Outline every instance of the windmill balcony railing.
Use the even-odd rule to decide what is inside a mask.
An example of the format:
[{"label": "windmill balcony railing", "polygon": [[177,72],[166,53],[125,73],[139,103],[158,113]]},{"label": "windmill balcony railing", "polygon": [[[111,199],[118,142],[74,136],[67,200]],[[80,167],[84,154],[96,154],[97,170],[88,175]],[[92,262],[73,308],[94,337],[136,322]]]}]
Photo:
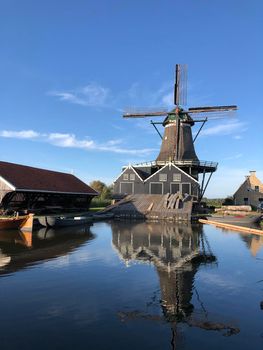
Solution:
[{"label": "windmill balcony railing", "polygon": [[149,166],[163,166],[167,164],[172,163],[179,166],[193,167],[207,168],[211,168],[216,169],[219,163],[210,161],[190,160],[184,160],[164,161],[158,161],[154,160],[156,161],[143,162],[143,163],[134,164],[135,168],[137,165],[138,167]]}]

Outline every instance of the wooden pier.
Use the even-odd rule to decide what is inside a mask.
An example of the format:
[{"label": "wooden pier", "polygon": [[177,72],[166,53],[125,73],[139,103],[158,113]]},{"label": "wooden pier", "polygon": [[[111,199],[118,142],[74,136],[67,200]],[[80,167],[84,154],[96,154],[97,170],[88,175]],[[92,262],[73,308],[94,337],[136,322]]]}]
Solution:
[{"label": "wooden pier", "polygon": [[249,227],[241,226],[230,224],[219,222],[216,221],[199,219],[199,221],[200,223],[214,225],[214,226],[230,230],[243,232],[255,234],[263,236],[263,230],[251,228]]}]

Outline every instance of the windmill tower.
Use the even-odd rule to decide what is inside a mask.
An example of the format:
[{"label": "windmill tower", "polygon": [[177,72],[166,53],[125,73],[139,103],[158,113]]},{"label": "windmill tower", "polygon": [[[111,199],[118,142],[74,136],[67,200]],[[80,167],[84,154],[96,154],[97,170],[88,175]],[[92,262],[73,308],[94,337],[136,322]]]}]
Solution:
[{"label": "windmill tower", "polygon": [[[160,151],[155,161],[148,163],[137,164],[129,167],[143,182],[145,186],[142,193],[142,186],[128,185],[128,180],[131,184],[132,179],[137,177],[130,176],[131,171],[125,170],[127,174],[121,173],[124,177],[115,181],[115,192],[119,193],[136,194],[138,193],[161,194],[178,192],[192,194],[199,202],[204,194],[213,173],[217,168],[217,163],[204,161],[200,161],[195,151],[194,143],[205,124],[208,120],[222,118],[237,109],[236,105],[183,108],[186,104],[187,82],[187,65],[176,64],[175,73],[174,96],[174,108],[170,111],[164,110],[127,112],[122,117],[127,118],[164,117],[162,122],[150,121],[162,139]],[[160,177],[159,179],[163,185],[158,187],[157,177],[149,184],[149,179],[156,173],[160,171],[169,164],[175,167],[172,170],[173,175],[169,176],[166,168],[166,176]],[[197,123],[201,123],[200,127],[195,137],[192,136],[192,127]],[[158,123],[164,127],[164,131],[163,136],[157,128]],[[200,184],[193,183],[191,179],[197,182],[201,179]],[[121,184],[126,177],[126,183]],[[187,181],[185,175],[189,175]]]}]

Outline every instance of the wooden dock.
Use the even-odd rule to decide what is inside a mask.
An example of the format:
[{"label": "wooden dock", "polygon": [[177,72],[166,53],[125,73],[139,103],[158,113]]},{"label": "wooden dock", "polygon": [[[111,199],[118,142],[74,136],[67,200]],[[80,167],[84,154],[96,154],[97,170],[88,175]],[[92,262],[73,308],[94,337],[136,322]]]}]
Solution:
[{"label": "wooden dock", "polygon": [[263,230],[251,228],[243,226],[234,225],[232,224],[228,224],[220,222],[209,220],[199,219],[199,222],[204,224],[208,224],[227,229],[237,231],[249,233],[260,235],[262,236],[263,234]]}]

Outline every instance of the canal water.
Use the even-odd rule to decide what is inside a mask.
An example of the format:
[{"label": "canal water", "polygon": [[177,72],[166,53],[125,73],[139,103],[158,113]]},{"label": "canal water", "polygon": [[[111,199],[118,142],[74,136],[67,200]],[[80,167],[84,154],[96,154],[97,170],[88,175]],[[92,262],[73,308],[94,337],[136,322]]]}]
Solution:
[{"label": "canal water", "polygon": [[14,231],[0,232],[0,342],[1,350],[16,349],[126,349],[263,349],[263,339],[263,241],[262,237],[226,231],[209,226],[197,225],[114,221],[96,223],[92,226],[56,230],[43,228],[30,234],[24,234]]}]

